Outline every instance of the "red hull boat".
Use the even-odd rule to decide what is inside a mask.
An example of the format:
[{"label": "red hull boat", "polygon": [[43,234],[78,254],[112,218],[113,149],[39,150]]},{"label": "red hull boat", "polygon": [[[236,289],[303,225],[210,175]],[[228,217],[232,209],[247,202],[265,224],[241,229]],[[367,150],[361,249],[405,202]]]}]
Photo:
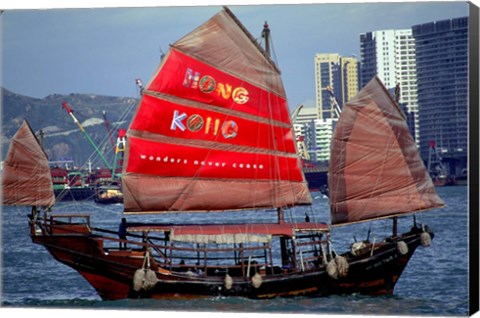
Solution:
[{"label": "red hull boat", "polygon": [[[397,234],[397,217],[444,206],[418,154],[402,112],[378,78],[374,78],[351,101],[344,105],[333,136],[329,172],[330,224],[310,222],[308,215],[314,215],[312,200],[296,149],[286,96],[277,66],[231,12],[227,8],[172,45],[149,84],[142,91],[142,98],[128,130],[122,177],[124,214],[202,213],[206,222],[199,224],[123,224],[119,233],[92,227],[88,215],[52,212],[55,201],[47,158],[29,125],[25,123],[14,137],[4,167],[3,204],[32,206],[29,222],[32,241],[45,247],[56,260],[77,270],[96,290],[102,299],[120,299],[130,297],[184,297],[235,296],[258,298],[359,293],[374,295],[393,293],[395,284],[417,247],[429,245],[433,236],[426,226],[414,224],[406,234]],[[336,226],[381,219],[393,218],[393,234],[380,242],[354,242],[350,250],[338,255],[333,251],[330,233]],[[215,216],[226,211],[241,214],[246,210],[256,212],[259,217],[267,213],[277,213],[277,223],[262,223],[255,220],[239,224],[224,224]],[[289,217],[292,209],[301,209],[301,216],[310,208],[304,223]],[[269,31],[266,24],[263,34],[267,39]]]}]

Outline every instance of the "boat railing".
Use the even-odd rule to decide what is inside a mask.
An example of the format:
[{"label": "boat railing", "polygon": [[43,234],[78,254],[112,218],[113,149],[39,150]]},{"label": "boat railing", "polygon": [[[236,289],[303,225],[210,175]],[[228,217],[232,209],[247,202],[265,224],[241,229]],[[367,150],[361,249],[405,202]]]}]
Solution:
[{"label": "boat railing", "polygon": [[327,241],[319,235],[298,234],[295,241],[289,239],[292,252],[289,264],[275,265],[281,261],[278,256],[273,257],[271,242],[223,243],[219,244],[171,241],[168,232],[160,231],[158,235],[152,235],[147,231],[136,234],[128,231],[126,241],[118,238],[118,232],[106,229],[90,228],[90,214],[53,214],[44,217],[44,221],[38,220],[42,224],[46,234],[57,235],[83,235],[96,237],[102,252],[109,253],[113,252],[124,253],[125,249],[120,247],[122,243],[128,243],[128,250],[141,252],[148,250],[156,266],[179,274],[200,273],[205,276],[223,276],[227,273],[233,277],[242,277],[246,279],[258,273],[262,275],[276,274],[285,271],[297,271],[309,268],[308,264],[321,264],[321,257],[328,253],[323,246]]},{"label": "boat railing", "polygon": [[90,228],[90,215],[88,214],[51,214],[49,218],[50,219],[50,223],[58,222],[62,219],[66,219],[68,224],[85,224],[89,226]]},{"label": "boat railing", "polygon": [[323,238],[317,234],[306,234],[302,235],[298,235],[295,244],[296,256],[296,260],[302,270],[307,270],[314,267],[319,266],[328,262],[331,258],[328,238]]},{"label": "boat railing", "polygon": [[43,221],[41,217],[33,221],[40,231],[41,232],[35,232],[35,234],[41,233],[50,235],[63,234],[77,235],[79,234],[83,235],[91,233],[90,222],[90,215],[86,214],[51,214],[48,216],[44,214]]},{"label": "boat railing", "polygon": [[[310,235],[298,236],[295,246],[296,261],[287,266],[277,266],[273,257],[271,244],[267,243],[257,244],[216,244],[198,243],[172,242],[166,237],[139,235],[128,233],[129,236],[137,238],[138,242],[127,240],[131,247],[146,250],[148,249],[156,264],[160,267],[180,274],[189,272],[202,273],[206,276],[220,276],[228,273],[232,276],[248,278],[258,272],[265,275],[278,273],[285,270],[292,271],[304,271],[324,264],[330,259],[327,239],[316,235]],[[120,242],[121,240],[111,237],[112,241]]]},{"label": "boat railing", "polygon": [[166,266],[172,271],[178,270],[180,271],[197,270],[201,269],[205,275],[220,275],[227,273],[233,276],[239,276],[248,277],[258,272],[261,267],[265,268],[269,267],[273,268],[273,259],[267,255],[271,255],[271,248],[269,244],[253,246],[246,246],[242,244],[231,244],[219,245],[197,244],[193,246],[185,244],[170,244],[168,248],[168,263],[159,263],[160,266]]},{"label": "boat railing", "polygon": [[[150,236],[127,233],[127,241],[114,237],[102,236],[105,246],[105,251],[122,250],[108,243],[118,244],[121,242],[128,242],[128,249],[150,251],[150,255],[154,260],[156,265],[162,268],[167,269],[180,275],[192,275],[190,274],[209,276],[222,276],[228,273],[233,276],[248,278],[258,272],[266,273],[267,271],[274,272],[273,260],[268,258],[270,248],[269,244],[254,246],[245,246],[242,244],[215,247],[207,244],[183,244],[176,242],[171,242],[163,237]],[[93,229],[97,232],[114,234],[116,232],[103,229]]]}]

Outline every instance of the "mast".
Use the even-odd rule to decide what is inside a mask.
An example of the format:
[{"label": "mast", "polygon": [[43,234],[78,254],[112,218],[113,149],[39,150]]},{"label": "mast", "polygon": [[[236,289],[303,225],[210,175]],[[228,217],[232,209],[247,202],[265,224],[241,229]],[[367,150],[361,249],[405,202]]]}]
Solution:
[{"label": "mast", "polygon": [[90,137],[76,117],[71,109],[65,101],[62,104],[63,107],[72,118],[79,128],[82,131],[89,142],[100,157],[107,167],[107,168],[112,169],[112,167],[109,163],[105,158],[91,137]]},{"label": "mast", "polygon": [[[270,40],[270,31],[269,26],[267,21],[265,21],[264,26],[262,33],[262,36],[265,40],[265,50],[266,54],[270,59],[271,57]],[[287,247],[286,240],[284,237],[280,237],[280,243],[281,253],[282,265],[284,265],[288,264]],[[281,224],[285,223],[284,212],[283,210],[280,206],[277,210],[278,223]],[[302,108],[300,107],[299,107],[298,111]]]},{"label": "mast", "polygon": [[267,21],[265,21],[264,28],[262,32],[262,36],[265,40],[265,51],[269,57],[271,57],[270,50],[270,30]]},{"label": "mast", "polygon": [[41,129],[39,132],[39,143],[42,149],[43,149],[44,143],[44,131]]},{"label": "mast", "polygon": [[[265,40],[265,45],[264,49],[266,54],[268,58],[271,58],[270,43],[270,31],[269,26],[267,21],[265,21],[262,32],[262,36]],[[279,225],[284,223],[284,215],[283,210],[280,206],[280,208],[277,208],[277,213],[278,221]],[[285,244],[285,240],[281,238],[282,252],[282,260],[283,260]],[[300,106],[298,111],[299,111],[301,107]]]}]

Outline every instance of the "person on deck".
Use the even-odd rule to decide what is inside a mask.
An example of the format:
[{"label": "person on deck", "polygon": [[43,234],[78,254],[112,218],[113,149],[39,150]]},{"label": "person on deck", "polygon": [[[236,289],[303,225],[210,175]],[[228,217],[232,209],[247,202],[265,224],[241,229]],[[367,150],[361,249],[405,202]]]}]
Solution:
[{"label": "person on deck", "polygon": [[[126,240],[127,230],[127,225],[126,218],[122,218],[118,231],[118,235],[121,240]],[[119,245],[120,249],[126,249],[127,245],[127,243],[125,242],[119,242]]]}]

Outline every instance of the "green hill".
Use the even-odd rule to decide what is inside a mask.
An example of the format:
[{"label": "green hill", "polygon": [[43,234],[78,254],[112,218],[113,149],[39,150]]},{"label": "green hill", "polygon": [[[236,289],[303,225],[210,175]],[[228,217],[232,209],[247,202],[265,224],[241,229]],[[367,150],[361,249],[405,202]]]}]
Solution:
[{"label": "green hill", "polygon": [[76,166],[85,165],[90,159],[93,167],[104,166],[103,162],[94,154],[94,150],[78,127],[62,106],[63,101],[67,102],[82,125],[102,151],[109,162],[113,163],[113,150],[103,117],[103,111],[105,111],[115,142],[118,128],[127,129],[139,99],[132,98],[104,96],[90,94],[50,95],[42,99],[19,95],[2,88],[2,104],[1,143],[2,147],[1,158],[4,159],[11,139],[24,119],[28,120],[33,129],[38,134],[41,129],[44,134],[44,148],[51,161],[73,160]]}]

